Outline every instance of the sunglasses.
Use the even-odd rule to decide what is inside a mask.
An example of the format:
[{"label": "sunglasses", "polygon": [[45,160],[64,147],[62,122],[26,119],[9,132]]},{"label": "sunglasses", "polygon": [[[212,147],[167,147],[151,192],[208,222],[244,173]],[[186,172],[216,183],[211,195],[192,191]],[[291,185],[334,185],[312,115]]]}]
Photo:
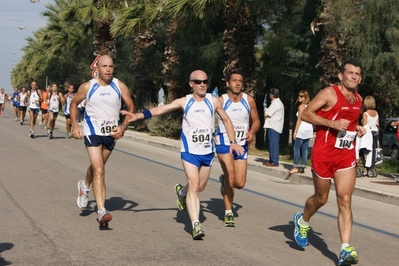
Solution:
[{"label": "sunglasses", "polygon": [[194,83],[194,84],[198,84],[198,85],[202,83],[204,83],[206,85],[208,82],[208,80],[201,80],[195,79],[190,81]]},{"label": "sunglasses", "polygon": [[305,96],[301,95],[298,95],[299,98],[303,98]]}]

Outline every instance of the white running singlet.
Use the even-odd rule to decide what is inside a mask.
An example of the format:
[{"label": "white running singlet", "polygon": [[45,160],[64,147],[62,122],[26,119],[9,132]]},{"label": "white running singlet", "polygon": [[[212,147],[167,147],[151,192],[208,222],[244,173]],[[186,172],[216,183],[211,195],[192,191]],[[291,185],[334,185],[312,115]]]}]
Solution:
[{"label": "white running singlet", "polygon": [[213,139],[214,125],[214,113],[215,113],[211,94],[207,92],[205,99],[200,102],[196,102],[192,95],[192,94],[186,96],[186,103],[184,109],[181,137],[181,152],[187,152],[196,155],[206,155],[215,152]]},{"label": "white running singlet", "polygon": [[[224,105],[223,107],[233,124],[234,129],[235,133],[235,137],[239,145],[245,145],[246,141],[247,133],[249,129],[250,109],[247,94],[243,93],[241,100],[238,102],[234,102],[230,100],[226,93],[222,95],[224,101]],[[225,145],[230,146],[230,141],[228,137],[226,129],[222,121],[218,115],[218,127],[216,133],[216,145]]]},{"label": "white running singlet", "polygon": [[65,115],[70,115],[70,104],[75,95],[75,93],[72,94],[72,98],[69,97],[69,93],[65,94],[65,96],[66,100],[63,111]]},{"label": "white running singlet", "polygon": [[51,93],[48,105],[48,110],[49,110],[55,113],[59,112],[59,106],[60,102],[58,92],[55,94]]},{"label": "white running singlet", "polygon": [[103,86],[97,83],[95,79],[90,80],[91,84],[86,96],[86,106],[85,110],[83,132],[85,136],[95,135],[102,136],[110,136],[114,128],[118,126],[120,110],[121,110],[121,101],[122,93],[118,85],[118,79],[114,78],[110,84],[111,85]]},{"label": "white running singlet", "polygon": [[20,100],[20,106],[25,106],[25,99],[27,95],[26,91],[25,93],[21,93],[19,94]]},{"label": "white running singlet", "polygon": [[29,99],[29,109],[39,109],[40,107],[39,95],[37,91],[35,90],[36,91],[31,91],[31,93]]}]

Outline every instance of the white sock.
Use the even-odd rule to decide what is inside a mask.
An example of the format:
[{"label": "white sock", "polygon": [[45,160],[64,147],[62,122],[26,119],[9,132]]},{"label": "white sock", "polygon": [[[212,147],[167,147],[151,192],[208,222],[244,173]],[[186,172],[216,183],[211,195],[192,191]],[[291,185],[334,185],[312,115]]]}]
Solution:
[{"label": "white sock", "polygon": [[303,218],[303,217],[302,215],[298,221],[299,224],[306,227],[307,226],[309,226],[309,223],[304,221]]},{"label": "white sock", "polygon": [[195,223],[199,223],[199,220],[194,220],[196,221],[192,221],[192,226],[194,230],[194,227]]},{"label": "white sock", "polygon": [[225,210],[225,215],[229,214],[227,213],[232,213],[232,210]]},{"label": "white sock", "polygon": [[184,186],[181,190],[180,188],[179,195],[184,198],[186,197],[186,193],[184,191]]},{"label": "white sock", "polygon": [[342,243],[341,246],[341,250],[342,250],[347,247],[350,246],[349,243]]}]

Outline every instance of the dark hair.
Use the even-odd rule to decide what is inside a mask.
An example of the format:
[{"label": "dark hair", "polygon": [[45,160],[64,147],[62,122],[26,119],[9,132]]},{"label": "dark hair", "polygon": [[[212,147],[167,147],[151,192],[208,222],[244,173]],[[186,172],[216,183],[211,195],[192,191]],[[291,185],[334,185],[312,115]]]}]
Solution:
[{"label": "dark hair", "polygon": [[279,98],[279,90],[277,88],[274,88],[270,89],[270,94],[273,95],[274,98]]},{"label": "dark hair", "polygon": [[352,65],[356,67],[359,67],[362,71],[362,66],[360,62],[357,60],[353,58],[350,58],[346,60],[341,64],[339,72],[343,74],[345,71],[345,66],[348,64]]},{"label": "dark hair", "polygon": [[242,73],[240,73],[240,72],[236,70],[231,70],[233,71],[228,72],[226,76],[226,81],[229,81],[230,80],[232,75],[235,74],[241,75],[243,77]]}]

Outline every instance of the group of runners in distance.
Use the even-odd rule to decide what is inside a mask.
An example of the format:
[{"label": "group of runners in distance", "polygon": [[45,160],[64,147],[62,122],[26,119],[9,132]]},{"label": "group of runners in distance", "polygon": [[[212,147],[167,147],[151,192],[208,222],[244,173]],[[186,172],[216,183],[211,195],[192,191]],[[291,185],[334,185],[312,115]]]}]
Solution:
[{"label": "group of runners in distance", "polygon": [[57,84],[53,84],[44,90],[39,89],[36,81],[32,81],[30,85],[30,90],[27,90],[25,86],[20,89],[14,87],[14,92],[11,96],[13,107],[14,120],[18,122],[22,125],[25,123],[26,113],[29,112],[29,137],[35,138],[35,134],[34,130],[40,112],[41,116],[39,119],[39,125],[43,127],[47,132],[48,139],[53,139],[53,130],[60,111],[61,109],[66,119],[66,138],[71,138],[71,128],[72,124],[69,112],[70,103],[75,94],[73,85],[67,85],[67,91],[64,95],[58,88]]},{"label": "group of runners in distance", "polygon": [[[128,87],[124,83],[113,76],[114,68],[113,58],[104,54],[97,62],[98,77],[82,84],[75,93],[71,84],[64,96],[54,84],[43,92],[38,89],[36,82],[32,80],[30,92],[23,87],[20,92],[16,88],[13,95],[13,100],[15,120],[23,124],[27,109],[30,116],[30,127],[29,136],[35,138],[34,128],[38,112],[42,111],[41,125],[48,129],[49,139],[53,137],[54,125],[58,115],[60,105],[64,105],[64,111],[67,121],[67,138],[83,139],[88,155],[90,163],[84,179],[78,181],[78,190],[77,205],[81,208],[87,207],[90,189],[93,193],[97,207],[97,218],[100,228],[107,228],[113,216],[106,208],[105,165],[113,150],[118,139],[122,138],[130,123],[136,121],[162,115],[180,109],[183,113],[181,136],[181,160],[187,180],[187,184],[177,184],[173,187],[177,197],[177,206],[180,211],[187,211],[192,224],[192,240],[204,239],[205,231],[200,220],[200,204],[199,193],[205,189],[216,153],[224,173],[219,177],[225,212],[223,223],[224,227],[235,227],[233,204],[235,191],[244,187],[247,179],[248,146],[254,139],[256,133],[260,127],[260,120],[254,98],[243,92],[244,78],[241,73],[233,71],[226,76],[226,93],[217,98],[208,92],[208,76],[203,70],[196,70],[191,73],[188,82],[192,92],[167,104],[136,112]],[[331,181],[334,180],[338,206],[338,226],[341,245],[337,265],[350,265],[359,263],[357,251],[349,244],[352,230],[353,221],[351,203],[356,177],[356,156],[354,146],[355,139],[365,134],[365,129],[357,123],[362,110],[362,98],[357,92],[361,77],[362,67],[356,59],[350,59],[342,63],[338,73],[340,84],[327,87],[320,91],[301,113],[301,120],[315,125],[316,137],[312,152],[312,171],[315,193],[306,201],[303,211],[294,215],[293,238],[300,247],[308,246],[309,220],[327,202]],[[79,105],[85,101],[85,117],[81,128],[79,121]],[[121,111],[122,101],[125,109]]]}]

